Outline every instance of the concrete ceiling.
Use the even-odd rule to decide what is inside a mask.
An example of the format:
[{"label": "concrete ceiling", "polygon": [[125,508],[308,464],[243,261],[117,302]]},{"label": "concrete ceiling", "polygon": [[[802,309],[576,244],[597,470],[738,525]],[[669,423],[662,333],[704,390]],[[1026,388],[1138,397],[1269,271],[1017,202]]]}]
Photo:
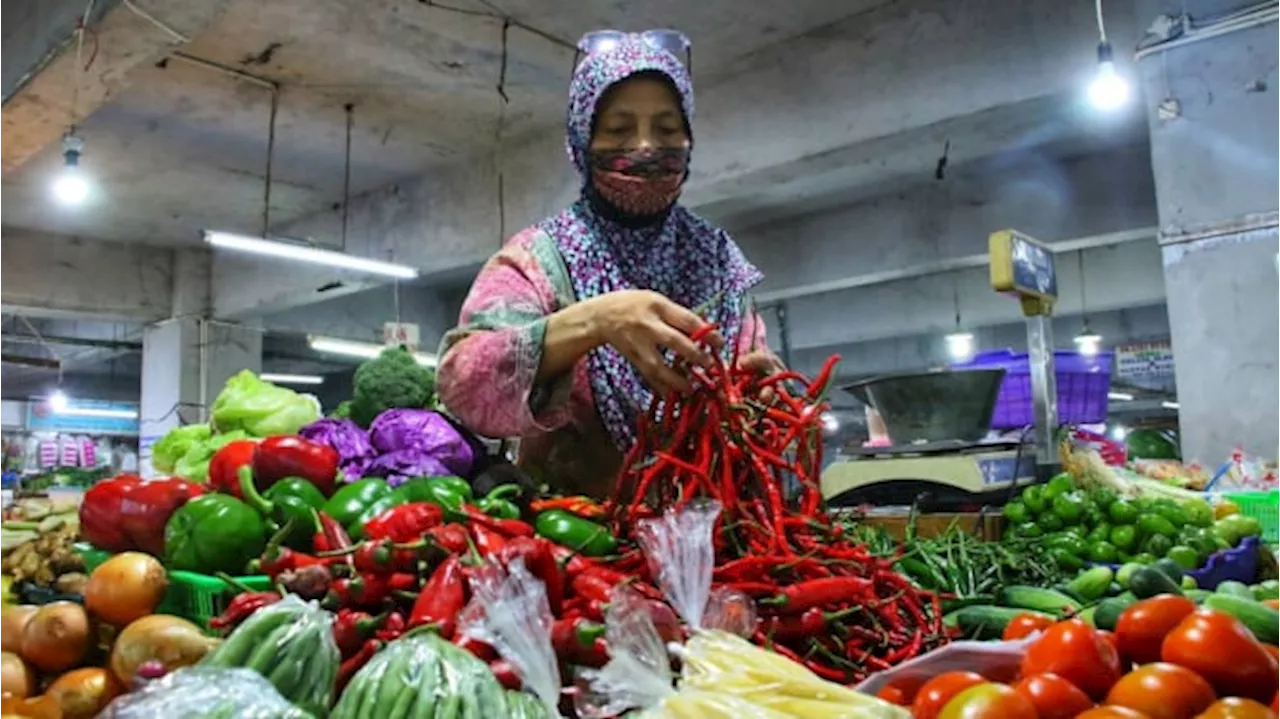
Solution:
[{"label": "concrete ceiling", "polygon": [[[504,60],[502,15],[516,23],[507,31],[505,90],[511,103],[502,110],[504,136],[559,126],[573,54],[570,46],[582,32],[599,27],[639,28],[676,26],[695,39],[694,72],[704,77],[731,71],[734,61],[763,47],[875,7],[887,0],[800,0],[785,7],[732,0],[567,3],[550,0],[460,0],[452,11],[417,0],[273,0],[232,0],[225,11],[180,49],[182,53],[280,84],[271,205],[272,226],[332,207],[343,198],[345,104],[355,105],[350,188],[354,196],[440,166],[487,154],[495,145],[501,101],[496,89]],[[227,74],[172,58],[139,70],[125,89],[82,122],[80,131],[87,143],[82,165],[97,179],[92,200],[73,212],[54,204],[47,187],[62,162],[56,142],[4,177],[5,225],[84,237],[162,245],[198,243],[200,229],[211,227],[261,231],[270,89]]]}]

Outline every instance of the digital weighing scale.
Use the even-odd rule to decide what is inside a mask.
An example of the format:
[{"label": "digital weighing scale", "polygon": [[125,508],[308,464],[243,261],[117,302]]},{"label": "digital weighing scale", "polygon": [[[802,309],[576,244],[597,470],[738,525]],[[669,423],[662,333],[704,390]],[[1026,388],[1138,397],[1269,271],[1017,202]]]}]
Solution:
[{"label": "digital weighing scale", "polygon": [[1036,455],[1034,446],[1013,441],[968,443],[956,441],[940,441],[897,447],[866,447],[847,452],[827,467],[820,476],[820,485],[824,498],[833,507],[850,507],[864,504],[904,506],[919,502],[926,511],[975,511],[986,505],[1002,506],[1018,487],[1036,481]]}]

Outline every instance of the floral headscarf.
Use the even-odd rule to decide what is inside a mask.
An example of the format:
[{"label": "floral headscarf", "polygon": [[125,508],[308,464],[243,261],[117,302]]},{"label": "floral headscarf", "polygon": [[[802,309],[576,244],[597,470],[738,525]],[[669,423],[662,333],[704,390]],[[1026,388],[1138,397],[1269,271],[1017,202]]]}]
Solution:
[{"label": "floral headscarf", "polygon": [[[654,290],[691,309],[709,305],[703,316],[719,325],[729,348],[735,346],[744,316],[747,290],[762,279],[762,275],[746,258],[728,234],[677,203],[660,224],[632,229],[600,216],[585,197],[539,226],[555,241],[567,267],[578,301],[627,288]],[[609,87],[637,73],[659,72],[671,81],[678,94],[686,121],[691,126],[695,109],[690,75],[676,57],[631,35],[608,51],[592,53],[584,58],[572,77],[567,122],[567,151],[583,182],[584,194],[591,177],[587,156],[597,103]],[[597,410],[604,425],[619,448],[625,452],[634,443],[637,418],[647,408],[652,395],[637,369],[610,345],[594,349],[588,357],[589,376]]]}]

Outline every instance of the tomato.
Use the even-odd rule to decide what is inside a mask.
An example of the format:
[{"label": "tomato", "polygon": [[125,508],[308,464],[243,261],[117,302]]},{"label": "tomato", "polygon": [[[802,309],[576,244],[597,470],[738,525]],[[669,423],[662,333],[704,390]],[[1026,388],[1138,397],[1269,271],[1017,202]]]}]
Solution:
[{"label": "tomato", "polygon": [[1148,716],[1140,712],[1123,707],[1113,706],[1099,706],[1077,715],[1075,719],[1150,719]]},{"label": "tomato", "polygon": [[1023,676],[1047,673],[1056,674],[1067,680],[1095,699],[1100,699],[1121,676],[1120,660],[1115,648],[1080,619],[1058,621],[1028,648],[1023,658],[1021,667]]},{"label": "tomato", "polygon": [[1067,680],[1054,674],[1039,674],[1025,677],[1014,685],[1015,690],[1030,701],[1038,713],[1039,719],[1071,719],[1079,713],[1092,707],[1093,703],[1084,692]]},{"label": "tomato", "polygon": [[1274,659],[1280,662],[1280,646],[1269,644],[1263,644],[1263,649]]},{"label": "tomato", "polygon": [[1186,617],[1164,638],[1161,654],[1161,660],[1189,668],[1207,680],[1220,695],[1245,697],[1263,701],[1274,694],[1280,675],[1276,661],[1241,623],[1228,614],[1207,609],[1200,609]]},{"label": "tomato", "polygon": [[1122,612],[1115,627],[1120,653],[1128,660],[1141,664],[1159,661],[1161,657],[1161,645],[1166,635],[1186,617],[1196,610],[1196,604],[1189,598],[1178,595],[1165,594],[1137,602]]},{"label": "tomato", "polygon": [[1230,697],[1219,700],[1211,705],[1205,712],[1199,715],[1196,719],[1275,719],[1276,714],[1270,708],[1254,700],[1235,697]]},{"label": "tomato", "polygon": [[1280,691],[1273,698],[1270,707],[1274,712],[1280,713]]},{"label": "tomato", "polygon": [[1038,613],[1023,613],[1014,617],[1005,628],[1002,634],[1002,640],[1006,641],[1024,638],[1037,631],[1044,631],[1054,623],[1054,618]]},{"label": "tomato", "polygon": [[899,706],[905,706],[907,703],[907,697],[905,692],[902,688],[889,684],[880,689],[876,695],[880,699]]},{"label": "tomato", "polygon": [[1153,719],[1191,719],[1208,707],[1217,699],[1217,695],[1207,681],[1191,670],[1177,665],[1158,662],[1141,666],[1121,678],[1109,691],[1105,703],[1114,706],[1121,706],[1143,712]]},{"label": "tomato", "polygon": [[972,671],[951,671],[934,677],[921,686],[912,703],[911,710],[914,719],[935,719],[947,703],[959,693],[971,687],[988,681],[983,677]]},{"label": "tomato", "polygon": [[[1112,631],[1101,629],[1095,629],[1095,632],[1103,639],[1120,655],[1119,643],[1117,635]],[[1123,656],[1122,658],[1122,666],[1123,664]]]},{"label": "tomato", "polygon": [[987,682],[967,688],[946,703],[938,719],[1038,719],[1034,705],[1026,698],[1007,685]]}]

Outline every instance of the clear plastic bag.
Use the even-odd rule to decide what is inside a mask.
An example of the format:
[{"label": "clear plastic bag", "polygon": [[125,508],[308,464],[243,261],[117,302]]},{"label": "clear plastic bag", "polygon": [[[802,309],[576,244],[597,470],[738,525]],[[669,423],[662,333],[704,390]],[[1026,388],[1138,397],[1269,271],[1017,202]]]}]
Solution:
[{"label": "clear plastic bag", "polygon": [[889,683],[921,684],[930,678],[949,671],[965,670],[976,672],[985,676],[1013,676],[1018,671],[1022,658],[1030,644],[1040,636],[1038,632],[1022,639],[1010,641],[956,641],[883,671],[871,675],[855,687],[857,691],[873,696]]},{"label": "clear plastic bag", "polygon": [[463,633],[488,644],[516,668],[526,689],[536,695],[551,716],[557,716],[561,683],[558,661],[551,642],[553,617],[548,602],[545,584],[533,576],[520,557],[507,565],[491,562],[471,578],[472,599],[460,616],[460,627]]},{"label": "clear plastic bag", "polygon": [[508,696],[487,666],[477,658],[424,628],[412,632],[389,644],[355,674],[328,719],[366,719],[370,717],[423,716],[506,717],[508,713]]},{"label": "clear plastic bag", "polygon": [[147,684],[139,690],[119,697],[98,715],[99,719],[153,719],[158,716],[167,719],[310,719],[313,715],[290,704],[268,681],[255,671],[239,668],[190,667],[178,670]]},{"label": "clear plastic bag", "polygon": [[268,680],[287,700],[313,713],[322,713],[332,704],[334,683],[341,658],[332,633],[334,618],[332,614],[319,608],[315,601],[305,602],[291,593],[280,601],[259,610],[249,617],[216,649],[207,654],[201,666],[230,668],[241,667],[255,670]]}]

